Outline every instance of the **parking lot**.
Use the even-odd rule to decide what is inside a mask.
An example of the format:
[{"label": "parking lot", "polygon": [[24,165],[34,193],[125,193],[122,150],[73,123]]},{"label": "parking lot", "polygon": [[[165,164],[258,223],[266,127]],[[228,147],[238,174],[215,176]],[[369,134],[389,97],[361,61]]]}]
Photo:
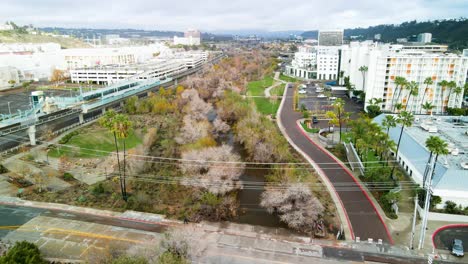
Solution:
[{"label": "parking lot", "polygon": [[[299,109],[303,105],[306,109],[316,113],[322,113],[333,110],[332,104],[337,98],[341,98],[345,103],[345,111],[350,112],[351,114],[351,119],[356,119],[359,115],[363,108],[363,103],[357,103],[346,96],[346,91],[338,91],[334,90],[327,92],[323,88],[322,91],[317,90],[315,83],[311,83],[309,84],[305,84],[307,88],[299,89],[305,91],[305,93],[299,93],[299,100],[298,105]],[[324,120],[319,120],[324,118],[319,114],[318,115],[319,122],[318,126],[323,127],[328,127],[328,121]],[[331,92],[331,97],[326,97],[327,93],[329,96]],[[320,84],[320,88],[324,86],[323,84]]]}]

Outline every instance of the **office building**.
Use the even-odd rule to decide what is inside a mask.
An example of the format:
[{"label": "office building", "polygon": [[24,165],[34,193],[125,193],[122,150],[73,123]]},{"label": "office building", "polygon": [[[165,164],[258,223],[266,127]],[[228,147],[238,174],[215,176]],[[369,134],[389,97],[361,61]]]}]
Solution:
[{"label": "office building", "polygon": [[340,46],[343,44],[343,40],[344,32],[343,30],[319,30],[318,35],[318,40],[319,46]]},{"label": "office building", "polygon": [[187,45],[191,46],[196,45],[200,45],[201,43],[201,32],[197,30],[189,30],[184,33],[184,37],[182,37],[174,36],[174,40],[173,41],[174,45]]},{"label": "office building", "polygon": [[422,43],[430,43],[432,40],[432,34],[430,33],[421,33],[419,34],[418,34],[417,38],[417,42]]}]

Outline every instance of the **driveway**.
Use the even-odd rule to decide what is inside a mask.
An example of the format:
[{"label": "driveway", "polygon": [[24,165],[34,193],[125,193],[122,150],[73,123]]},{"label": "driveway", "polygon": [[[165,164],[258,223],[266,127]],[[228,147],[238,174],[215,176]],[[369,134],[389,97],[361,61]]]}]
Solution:
[{"label": "driveway", "polygon": [[[381,217],[377,212],[374,205],[369,198],[367,194],[362,190],[360,185],[356,182],[352,175],[324,150],[313,142],[303,134],[297,125],[296,121],[301,118],[301,115],[293,110],[293,94],[294,92],[292,88],[288,88],[286,94],[280,114],[280,119],[285,130],[286,135],[290,138],[292,142],[315,162],[329,180],[336,192],[342,204],[348,219],[351,231],[355,237],[360,237],[361,241],[370,238],[376,240],[381,239],[386,242],[393,243],[392,239],[386,226]],[[349,188],[343,188],[342,185],[349,186]]]}]

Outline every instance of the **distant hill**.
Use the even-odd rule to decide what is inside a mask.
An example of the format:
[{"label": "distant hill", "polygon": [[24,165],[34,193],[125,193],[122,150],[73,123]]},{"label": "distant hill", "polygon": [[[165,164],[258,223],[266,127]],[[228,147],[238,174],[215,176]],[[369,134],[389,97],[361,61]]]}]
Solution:
[{"label": "distant hill", "polygon": [[[386,42],[396,42],[396,38],[405,38],[414,39],[417,34],[422,33],[432,33],[432,39],[433,43],[448,44],[450,49],[461,50],[468,47],[468,19],[464,18],[459,19],[438,20],[421,22],[413,21],[407,22],[397,25],[390,24],[388,25],[380,25],[363,28],[345,29],[344,32],[345,38],[349,38],[351,36],[356,36],[358,40],[366,40],[373,39],[375,34],[381,34],[381,41]],[[307,31],[302,34],[303,37],[310,38],[317,38],[317,30],[312,31]]]},{"label": "distant hill", "polygon": [[89,45],[76,38],[69,38],[57,37],[49,36],[41,34],[42,35],[36,35],[30,34],[23,32],[19,32],[15,30],[9,30],[7,31],[0,31],[0,43],[45,43],[52,42],[60,44],[62,48],[81,48],[90,47]]},{"label": "distant hill", "polygon": [[142,37],[164,37],[183,36],[184,34],[183,32],[173,31],[144,30],[138,29],[103,29],[81,28],[72,28],[50,27],[39,28],[41,31],[54,33],[53,32],[62,34],[73,35],[82,38],[88,38],[99,37],[104,35],[117,34],[121,37],[128,38],[137,36]]}]

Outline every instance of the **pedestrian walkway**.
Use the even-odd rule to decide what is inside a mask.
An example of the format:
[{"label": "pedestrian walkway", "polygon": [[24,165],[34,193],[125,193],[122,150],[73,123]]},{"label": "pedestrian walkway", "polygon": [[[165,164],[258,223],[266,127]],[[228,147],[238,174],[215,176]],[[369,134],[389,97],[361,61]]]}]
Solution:
[{"label": "pedestrian walkway", "polygon": [[292,146],[296,148],[312,165],[321,177],[323,182],[328,188],[337,207],[340,218],[345,228],[350,234],[346,239],[352,239],[359,238],[366,241],[370,239],[377,241],[380,239],[388,243],[393,243],[393,241],[381,215],[380,215],[370,197],[346,167],[339,163],[331,154],[309,138],[296,123],[302,116],[293,110],[293,89],[285,89],[285,91],[281,105],[277,115],[278,124],[283,134],[288,140]]}]

